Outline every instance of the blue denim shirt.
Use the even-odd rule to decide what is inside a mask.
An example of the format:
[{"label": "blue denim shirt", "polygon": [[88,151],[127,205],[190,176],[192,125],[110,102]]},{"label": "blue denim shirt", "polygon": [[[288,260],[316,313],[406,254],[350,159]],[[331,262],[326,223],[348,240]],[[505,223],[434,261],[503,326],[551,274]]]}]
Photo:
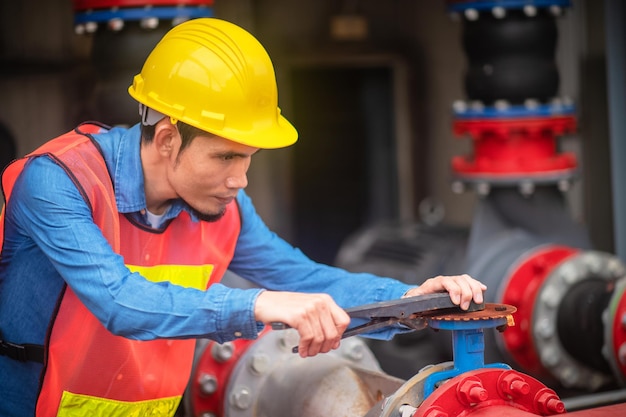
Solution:
[{"label": "blue denim shirt", "polygon": [[[30,161],[18,179],[6,211],[4,248],[0,262],[0,329],[4,340],[20,343],[43,344],[62,286],[67,283],[96,317],[113,333],[141,341],[159,338],[208,338],[222,342],[238,337],[255,338],[262,327],[255,319],[253,311],[255,299],[263,289],[329,293],[342,308],[398,298],[411,287],[401,282],[364,273],[353,273],[314,262],[269,229],[258,215],[248,195],[242,190],[237,196],[243,225],[229,270],[257,285],[260,288],[232,288],[216,283],[205,292],[173,285],[152,283],[127,269],[121,256],[115,253],[92,220],[90,210],[66,173],[48,157],[39,157]],[[128,213],[145,224],[145,207],[144,180],[140,157],[140,131],[137,125],[129,129],[116,128],[96,134],[115,185],[116,202],[120,213]],[[40,364],[19,362],[0,356],[0,408],[0,415],[31,415],[37,392]],[[167,211],[164,220],[176,217],[187,208],[183,202],[175,201]],[[395,331],[387,330],[376,337],[391,337]]]}]

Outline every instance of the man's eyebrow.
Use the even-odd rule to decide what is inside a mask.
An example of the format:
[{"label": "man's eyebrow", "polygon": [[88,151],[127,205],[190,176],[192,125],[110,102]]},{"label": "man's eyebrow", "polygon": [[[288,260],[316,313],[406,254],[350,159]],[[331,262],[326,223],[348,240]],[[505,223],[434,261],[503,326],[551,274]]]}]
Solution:
[{"label": "man's eyebrow", "polygon": [[254,153],[250,154],[245,153],[241,152],[229,151],[219,151],[215,153],[215,156],[220,157],[227,157],[231,158],[236,157],[246,158],[251,156],[257,153],[256,150]]}]

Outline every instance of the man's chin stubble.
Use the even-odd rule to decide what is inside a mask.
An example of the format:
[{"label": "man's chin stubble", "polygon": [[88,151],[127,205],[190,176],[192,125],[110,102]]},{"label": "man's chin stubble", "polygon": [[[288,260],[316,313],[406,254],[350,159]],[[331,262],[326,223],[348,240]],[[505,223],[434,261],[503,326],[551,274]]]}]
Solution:
[{"label": "man's chin stubble", "polygon": [[224,215],[226,210],[224,209],[217,213],[203,213],[195,209],[191,208],[191,209],[195,216],[197,216],[200,220],[208,222],[215,222],[221,219]]}]

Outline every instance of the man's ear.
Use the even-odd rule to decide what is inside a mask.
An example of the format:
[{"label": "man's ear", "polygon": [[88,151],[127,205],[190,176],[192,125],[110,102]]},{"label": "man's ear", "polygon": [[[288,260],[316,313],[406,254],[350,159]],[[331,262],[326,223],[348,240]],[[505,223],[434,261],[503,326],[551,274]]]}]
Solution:
[{"label": "man's ear", "polygon": [[155,127],[155,131],[153,140],[153,144],[158,152],[163,156],[169,157],[174,152],[176,148],[180,146],[180,136],[178,130],[175,125],[172,124],[170,120],[166,117],[157,123]]}]

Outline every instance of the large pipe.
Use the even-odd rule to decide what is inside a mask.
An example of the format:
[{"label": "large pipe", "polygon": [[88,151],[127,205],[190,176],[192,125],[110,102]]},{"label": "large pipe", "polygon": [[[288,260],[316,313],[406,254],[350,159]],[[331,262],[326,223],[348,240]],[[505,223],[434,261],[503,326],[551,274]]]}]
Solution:
[{"label": "large pipe", "polygon": [[128,94],[127,90],[135,74],[139,73],[145,59],[156,44],[171,27],[189,19],[201,17],[209,17],[213,15],[213,0],[73,0],[75,32],[83,36],[89,36],[93,39],[91,59],[96,81],[90,101],[92,117],[111,125],[132,125],[139,120],[137,104]]}]

